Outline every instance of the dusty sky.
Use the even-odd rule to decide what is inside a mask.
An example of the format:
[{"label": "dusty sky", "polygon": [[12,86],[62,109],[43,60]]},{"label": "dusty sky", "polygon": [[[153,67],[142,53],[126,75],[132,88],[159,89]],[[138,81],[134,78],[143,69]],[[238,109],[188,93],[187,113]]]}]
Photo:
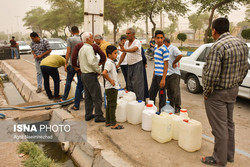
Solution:
[{"label": "dusty sky", "polygon": [[[0,31],[4,31],[6,33],[10,33],[18,31],[22,31],[22,33],[27,33],[31,30],[27,30],[26,27],[23,27],[23,23],[22,19],[25,17],[25,13],[30,10],[39,6],[43,8],[44,9],[49,9],[50,5],[46,3],[46,0],[0,0]],[[241,7],[241,10],[233,11],[230,13],[229,18],[230,22],[234,22],[237,23],[243,20],[244,20],[246,7]],[[180,19],[184,25],[188,25],[188,23],[187,19],[183,20],[184,19]]]}]

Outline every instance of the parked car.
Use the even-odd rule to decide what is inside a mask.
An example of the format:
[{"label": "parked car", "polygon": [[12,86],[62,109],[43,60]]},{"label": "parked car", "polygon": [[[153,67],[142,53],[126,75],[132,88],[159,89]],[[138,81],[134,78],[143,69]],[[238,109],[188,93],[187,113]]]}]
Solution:
[{"label": "parked car", "polygon": [[50,55],[55,55],[53,54],[59,55],[65,57],[66,55],[66,51],[67,49],[65,43],[62,41],[52,41],[48,40],[50,46],[52,51],[51,51]]},{"label": "parked car", "polygon": [[31,54],[31,49],[30,45],[29,45],[24,41],[17,41],[17,43],[19,47],[19,53],[22,54]]},{"label": "parked car", "polygon": [[[183,57],[180,62],[180,65],[181,77],[184,81],[186,85],[189,92],[194,93],[198,93],[202,91],[202,70],[206,60],[206,56],[210,53],[210,49],[213,43],[208,43],[210,44],[204,44],[199,47],[191,56],[187,57]],[[249,48],[248,60],[249,66],[248,73],[243,82],[240,86],[238,96],[244,97],[250,99],[250,43],[247,43],[247,44]]]}]

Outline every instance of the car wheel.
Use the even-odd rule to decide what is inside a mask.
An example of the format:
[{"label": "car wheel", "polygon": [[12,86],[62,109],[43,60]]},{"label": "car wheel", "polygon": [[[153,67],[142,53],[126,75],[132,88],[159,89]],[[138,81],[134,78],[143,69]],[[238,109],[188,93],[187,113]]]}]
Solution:
[{"label": "car wheel", "polygon": [[188,76],[186,84],[187,86],[188,91],[192,93],[196,93],[194,94],[201,92],[202,88],[197,77],[193,75],[189,75],[191,76]]}]

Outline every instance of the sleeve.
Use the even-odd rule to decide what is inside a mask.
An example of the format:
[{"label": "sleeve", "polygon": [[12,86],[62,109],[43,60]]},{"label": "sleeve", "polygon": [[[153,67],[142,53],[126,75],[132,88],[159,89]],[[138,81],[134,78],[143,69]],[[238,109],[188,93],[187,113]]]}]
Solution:
[{"label": "sleeve", "polygon": [[221,71],[221,61],[220,56],[221,58],[221,53],[216,50],[212,50],[207,57],[206,63],[203,68],[202,76],[203,88],[204,90],[203,95],[205,96],[209,96],[212,92],[217,82],[218,82]]},{"label": "sleeve", "polygon": [[169,51],[166,47],[164,50],[163,48],[163,59],[164,61],[168,61],[169,59]]},{"label": "sleeve", "polygon": [[78,53],[81,47],[81,43],[80,43],[76,45],[73,50],[71,57],[72,65],[73,67],[77,67],[77,65]]},{"label": "sleeve", "polygon": [[70,47],[71,49],[71,45],[70,38],[68,38],[67,41],[67,47]]},{"label": "sleeve", "polygon": [[109,72],[110,72],[112,68],[111,63],[107,62],[106,61],[104,68],[104,70],[107,70],[109,74]]},{"label": "sleeve", "polygon": [[95,44],[92,45],[92,46],[96,55],[97,52],[100,56],[100,60],[99,63],[104,64],[106,60],[106,56],[99,46]]},{"label": "sleeve", "polygon": [[174,52],[174,56],[177,57],[178,55],[182,55],[182,52],[176,47],[175,46]]}]

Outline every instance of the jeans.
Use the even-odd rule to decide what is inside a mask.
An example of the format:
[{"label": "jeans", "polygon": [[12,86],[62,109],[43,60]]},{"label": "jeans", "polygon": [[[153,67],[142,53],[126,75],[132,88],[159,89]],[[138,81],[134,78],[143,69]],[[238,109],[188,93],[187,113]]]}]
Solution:
[{"label": "jeans", "polygon": [[180,87],[180,75],[176,74],[172,74],[172,75],[166,77],[166,86],[168,98],[169,102],[170,100],[170,105],[174,108],[176,113],[180,111],[181,107],[180,108],[181,104],[181,100]]},{"label": "jeans", "polygon": [[71,83],[75,74],[76,74],[76,72],[72,66],[70,64],[67,68],[68,72],[67,71],[67,76],[66,81],[64,93],[62,97],[62,100],[66,100],[68,96],[71,86]]},{"label": "jeans", "polygon": [[11,47],[11,56],[13,60],[14,58],[14,52],[15,54],[17,59],[20,59],[19,52],[18,54],[18,49],[15,47]]},{"label": "jeans", "polygon": [[51,76],[54,82],[54,93],[54,97],[58,97],[59,95],[60,79],[58,69],[54,67],[45,66],[41,66],[41,69],[44,80],[44,86],[46,93],[49,98],[52,97],[53,97],[52,93],[50,89],[49,77]]},{"label": "jeans", "polygon": [[37,74],[37,86],[38,88],[42,88],[42,78],[43,78],[40,66],[41,60],[35,59],[35,63]]},{"label": "jeans", "polygon": [[79,108],[80,104],[80,101],[82,97],[82,93],[84,88],[81,80],[81,73],[79,76],[77,73],[77,78],[78,80],[76,88],[75,97],[74,102],[74,106],[77,108]]}]

